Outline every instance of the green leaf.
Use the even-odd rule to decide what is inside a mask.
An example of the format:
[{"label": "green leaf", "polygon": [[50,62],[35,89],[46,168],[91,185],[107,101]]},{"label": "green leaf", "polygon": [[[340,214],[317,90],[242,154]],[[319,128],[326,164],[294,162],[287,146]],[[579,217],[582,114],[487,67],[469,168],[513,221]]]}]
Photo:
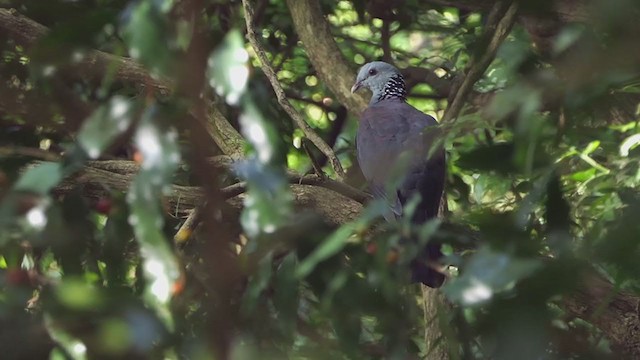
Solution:
[{"label": "green leaf", "polygon": [[600,141],[596,140],[591,142],[587,145],[587,147],[583,150],[582,154],[584,155],[588,155],[594,152],[600,145]]},{"label": "green leaf", "polygon": [[98,158],[103,151],[120,135],[124,133],[131,126],[132,120],[132,106],[129,100],[121,96],[115,96],[110,99],[108,103],[98,108],[83,124],[78,135],[78,143],[87,153],[93,159]]},{"label": "green leaf", "polygon": [[21,191],[33,192],[38,194],[45,195],[63,180],[63,171],[61,166],[59,163],[47,162],[43,162],[36,166],[30,168],[19,178],[14,186],[14,190]]},{"label": "green leaf", "polygon": [[172,1],[141,0],[131,9],[128,15],[128,20],[124,29],[124,36],[128,46],[130,55],[149,67],[153,72],[164,74],[168,72],[172,56],[169,45],[170,43],[170,33],[168,29],[168,21],[166,15],[171,6]]},{"label": "green leaf", "polygon": [[298,279],[302,279],[309,275],[318,264],[341,251],[348,242],[348,240],[354,233],[357,228],[356,223],[350,223],[342,226],[337,230],[307,257],[301,261],[296,270],[296,276]]},{"label": "green leaf", "polygon": [[580,182],[583,182],[588,180],[592,178],[596,175],[597,171],[595,168],[590,168],[588,169],[583,171],[579,171],[569,175],[569,179]]},{"label": "green leaf", "polygon": [[95,310],[105,304],[105,294],[97,287],[79,279],[65,279],[56,289],[56,294],[58,299],[61,304],[74,309],[84,311]]},{"label": "green leaf", "polygon": [[443,289],[445,293],[451,300],[467,306],[485,303],[496,294],[513,286],[520,280],[528,276],[541,267],[541,261],[536,259],[530,259],[518,258],[506,253],[494,251],[487,247],[483,247],[473,255],[464,268],[461,276],[448,283]]},{"label": "green leaf", "polygon": [[285,329],[285,333],[293,333],[296,326],[299,301],[298,287],[299,283],[295,277],[295,269],[297,265],[297,259],[295,253],[289,253],[282,261],[275,275],[275,293],[273,299],[274,305],[281,317],[282,325]]}]

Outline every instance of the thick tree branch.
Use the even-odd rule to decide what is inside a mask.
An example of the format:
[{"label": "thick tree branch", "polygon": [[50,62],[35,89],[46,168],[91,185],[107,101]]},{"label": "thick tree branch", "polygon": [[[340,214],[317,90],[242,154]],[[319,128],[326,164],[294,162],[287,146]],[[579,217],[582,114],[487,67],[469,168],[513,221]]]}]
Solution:
[{"label": "thick tree branch", "polygon": [[[318,186],[324,182],[316,182],[312,177],[309,182],[315,185],[305,185],[294,181],[291,187],[295,205],[300,209],[315,211],[329,223],[336,226],[355,219],[360,213],[363,205],[356,201],[327,188]],[[136,164],[129,161],[110,161],[107,166],[114,170],[120,165],[122,173],[100,169],[100,161],[91,163],[81,171],[67,179],[54,190],[54,194],[63,195],[75,189],[80,188],[88,198],[97,199],[108,196],[110,191],[123,192],[127,191],[135,175],[131,170]],[[189,214],[191,210],[201,205],[204,198],[204,194],[200,187],[173,185],[166,201],[169,206],[168,212],[175,214]],[[242,207],[242,195],[237,194],[243,190],[241,186],[231,186],[221,189],[222,196],[226,199],[229,212],[228,218],[237,218]]]},{"label": "thick tree branch", "polygon": [[263,71],[269,80],[280,104],[298,127],[303,131],[305,135],[330,161],[338,179],[343,180],[345,173],[340,162],[333,150],[305,121],[302,117],[292,106],[286,96],[284,91],[277,78],[277,75],[271,65],[261,44],[258,42],[253,24],[253,10],[248,0],[243,0],[243,4],[247,31],[247,36],[261,63]]},{"label": "thick tree branch", "polygon": [[345,105],[352,114],[360,114],[367,105],[367,100],[360,94],[351,94],[350,89],[355,79],[355,72],[342,55],[331,33],[330,27],[323,14],[318,0],[286,0],[297,32],[301,40],[309,58],[321,79],[334,94],[339,102]]},{"label": "thick tree branch", "polygon": [[[287,174],[289,182],[293,184],[304,185],[317,186],[332,190],[359,203],[363,204],[370,200],[370,195],[348,185],[348,184],[312,174],[308,175],[302,175],[289,171]],[[89,167],[103,170],[123,175],[134,175],[139,169],[139,165],[133,161],[119,160],[108,160],[106,161],[93,161],[88,163]],[[210,163],[216,167],[222,168],[226,171],[231,171],[233,166],[233,160],[229,157],[217,157],[210,159]],[[233,191],[244,192],[242,185],[236,185]],[[232,193],[231,186],[222,191],[226,194]],[[5,151],[11,151],[5,148],[0,148],[0,155]],[[234,197],[237,193],[232,195]]]}]

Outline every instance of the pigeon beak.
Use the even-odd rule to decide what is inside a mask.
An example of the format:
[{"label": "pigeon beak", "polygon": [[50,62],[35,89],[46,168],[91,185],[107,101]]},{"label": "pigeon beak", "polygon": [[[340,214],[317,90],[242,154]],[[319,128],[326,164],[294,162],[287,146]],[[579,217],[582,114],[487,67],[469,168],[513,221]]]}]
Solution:
[{"label": "pigeon beak", "polygon": [[361,82],[357,82],[352,86],[351,91],[351,93],[354,93],[360,89],[362,85]]}]

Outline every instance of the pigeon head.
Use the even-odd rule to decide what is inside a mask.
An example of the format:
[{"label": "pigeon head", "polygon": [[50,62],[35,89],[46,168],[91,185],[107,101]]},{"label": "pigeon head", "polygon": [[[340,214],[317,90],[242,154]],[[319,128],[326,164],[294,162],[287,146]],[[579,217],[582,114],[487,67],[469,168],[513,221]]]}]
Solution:
[{"label": "pigeon head", "polygon": [[355,83],[351,89],[351,92],[354,93],[362,88],[369,88],[372,92],[371,104],[378,102],[382,100],[396,98],[404,101],[406,98],[406,92],[404,80],[398,69],[387,63],[379,61],[375,61],[363,65],[359,71]]}]

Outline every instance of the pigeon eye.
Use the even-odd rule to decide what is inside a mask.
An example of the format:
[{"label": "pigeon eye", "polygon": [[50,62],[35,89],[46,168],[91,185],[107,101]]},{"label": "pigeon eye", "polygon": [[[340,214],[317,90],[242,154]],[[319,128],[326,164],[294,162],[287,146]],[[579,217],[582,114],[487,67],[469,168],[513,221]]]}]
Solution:
[{"label": "pigeon eye", "polygon": [[369,75],[375,75],[377,74],[377,70],[375,69],[371,69],[368,71]]}]

